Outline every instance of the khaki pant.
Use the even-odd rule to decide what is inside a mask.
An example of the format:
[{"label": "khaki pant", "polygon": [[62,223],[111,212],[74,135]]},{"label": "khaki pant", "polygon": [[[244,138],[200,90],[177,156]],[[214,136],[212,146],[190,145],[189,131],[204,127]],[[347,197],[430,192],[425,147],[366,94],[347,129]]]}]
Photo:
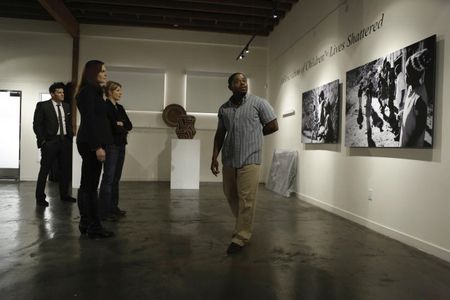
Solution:
[{"label": "khaki pant", "polygon": [[260,166],[255,164],[247,165],[240,168],[223,167],[223,187],[224,193],[229,203],[232,212],[236,219],[236,223],[232,239],[233,242],[242,246],[249,241],[252,234],[252,226],[256,203],[256,197],[259,181],[259,174]]}]

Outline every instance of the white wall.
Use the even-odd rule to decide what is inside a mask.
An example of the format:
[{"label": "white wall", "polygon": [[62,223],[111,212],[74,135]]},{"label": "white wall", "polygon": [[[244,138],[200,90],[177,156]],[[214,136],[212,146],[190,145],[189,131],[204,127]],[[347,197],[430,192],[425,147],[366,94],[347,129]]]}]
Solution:
[{"label": "white wall", "polygon": [[[364,225],[447,260],[450,260],[450,170],[449,166],[450,148],[450,138],[444,131],[450,127],[450,107],[447,103],[450,87],[447,83],[450,79],[450,50],[446,45],[450,37],[450,2],[445,0],[351,0],[347,1],[325,0],[318,6],[317,1],[307,0],[298,3],[269,37],[268,72],[268,92],[279,115],[291,107],[297,111],[294,116],[279,119],[280,132],[271,139],[266,151],[266,162],[270,161],[270,154],[274,148],[293,149],[299,150],[297,189],[299,197]],[[345,122],[343,117],[345,101],[345,80],[347,71],[427,37],[437,33],[436,108],[435,119],[434,150],[408,149],[349,149],[344,146]],[[336,79],[340,79],[342,86],[340,145],[305,145],[300,143],[301,109],[301,93]],[[295,72],[309,59],[321,53],[331,45],[346,40],[349,33],[357,32],[379,19],[384,12],[384,23],[382,28],[361,41],[297,76]],[[368,202],[368,189],[373,189],[373,200]],[[283,83],[280,79],[292,74],[292,78]]]},{"label": "white wall", "polygon": [[[266,59],[267,55],[266,38],[256,38],[251,54],[243,61],[234,60],[250,37],[237,35],[204,33],[187,31],[135,28],[126,27],[82,25],[81,29],[80,52],[80,65],[91,59],[99,59],[105,62],[106,66],[161,69],[166,71],[166,89],[164,101],[165,105],[175,103],[186,107],[186,71],[193,71],[231,73],[239,71],[247,74],[251,83],[251,92],[259,95],[266,96]],[[133,111],[128,113],[135,128],[130,132],[126,161],[123,173],[123,180],[170,180],[170,171],[171,139],[176,137],[174,128],[168,128],[162,120],[162,111],[153,113]],[[201,140],[200,181],[218,181],[222,178],[211,175],[210,165],[217,118],[216,114],[192,114],[197,117],[196,126],[196,138]],[[123,98],[122,103],[127,108],[127,99]],[[141,94],[142,100],[145,101],[146,94]],[[223,84],[227,85],[226,79]]]},{"label": "white wall", "polygon": [[[234,60],[251,37],[239,35],[130,27],[82,25],[80,44],[80,75],[86,60],[97,59],[104,61],[107,66],[166,70],[166,79],[165,104],[176,103],[185,106],[185,71],[195,71],[221,73],[243,72],[248,75],[251,85],[251,92],[266,97],[266,77],[267,39],[259,37],[252,42],[251,53],[245,60],[239,61]],[[23,92],[22,106],[21,180],[36,180],[39,168],[38,155],[32,125],[33,114],[39,93],[47,91],[50,84],[55,81],[71,81],[72,39],[56,22],[18,20],[12,19],[0,18],[0,89],[17,89]],[[162,120],[161,112],[130,111],[129,115],[135,129],[130,133],[125,166],[123,172],[122,180],[170,180],[170,159],[171,139],[176,137],[174,128],[168,128]],[[221,177],[214,177],[209,170],[217,118],[215,114],[193,114],[197,117],[195,138],[201,140],[201,154],[200,181],[220,181]],[[122,103],[127,109],[127,99],[123,98]],[[142,101],[146,101],[146,95],[142,93]]]},{"label": "white wall", "polygon": [[[22,90],[21,123],[20,166],[20,180],[36,180],[39,167],[39,154],[36,144],[36,139],[32,129],[33,115],[36,104],[40,97],[40,93],[48,93],[48,87],[55,81],[69,82],[71,78],[72,39],[55,22],[38,22],[0,18],[0,89],[15,90]],[[2,141],[2,147],[6,145],[6,141]]]}]

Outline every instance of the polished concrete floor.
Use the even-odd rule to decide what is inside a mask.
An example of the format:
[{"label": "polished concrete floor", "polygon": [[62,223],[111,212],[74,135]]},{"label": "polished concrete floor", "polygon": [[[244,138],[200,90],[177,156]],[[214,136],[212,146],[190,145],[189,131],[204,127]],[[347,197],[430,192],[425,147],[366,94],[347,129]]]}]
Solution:
[{"label": "polished concrete floor", "polygon": [[287,299],[396,299],[450,299],[450,264],[373,232],[339,217],[330,214],[294,198],[282,198],[260,187],[253,239],[243,252],[230,257],[225,255],[233,225],[233,219],[218,183],[202,184],[199,191],[185,190],[171,191],[168,183],[122,182],[121,208],[128,210],[128,216],[117,223],[104,223],[118,234],[115,238],[104,240],[91,240],[79,234],[77,227],[79,216],[76,204],[64,203],[57,199],[57,187],[50,183],[47,193],[51,205],[47,208],[36,208],[34,200],[34,182],[10,183],[0,183],[0,299]]}]

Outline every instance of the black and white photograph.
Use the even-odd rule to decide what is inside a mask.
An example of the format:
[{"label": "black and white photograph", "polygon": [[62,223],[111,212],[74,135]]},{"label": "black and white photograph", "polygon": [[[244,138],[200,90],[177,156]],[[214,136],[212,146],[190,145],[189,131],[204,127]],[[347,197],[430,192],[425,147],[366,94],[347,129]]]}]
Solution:
[{"label": "black and white photograph", "polygon": [[301,142],[306,144],[311,143],[338,143],[339,127],[339,109],[340,105],[339,92],[339,80],[335,80],[316,88],[303,93],[302,98],[302,131]]},{"label": "black and white photograph", "polygon": [[350,147],[390,147],[413,148],[433,148],[433,129],[435,94],[436,34],[425,39],[347,72],[346,77],[346,123],[345,146]]}]

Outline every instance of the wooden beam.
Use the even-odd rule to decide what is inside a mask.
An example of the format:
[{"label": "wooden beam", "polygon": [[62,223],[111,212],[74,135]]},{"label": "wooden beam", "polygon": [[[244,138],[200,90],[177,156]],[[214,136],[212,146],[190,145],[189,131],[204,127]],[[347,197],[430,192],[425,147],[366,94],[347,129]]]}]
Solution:
[{"label": "wooden beam", "polygon": [[150,1],[146,0],[64,0],[70,8],[72,4],[91,4],[96,3],[96,4],[119,5],[127,6],[148,7],[170,8],[174,9],[191,10],[201,10],[212,11],[214,6],[221,9],[231,6],[242,11],[247,9],[267,10],[272,11],[276,5],[278,10],[288,11],[292,8],[292,3],[298,2],[298,0],[283,0],[279,1],[275,4],[273,1],[265,0],[253,0],[249,1],[235,0],[177,0],[154,0]]},{"label": "wooden beam", "polygon": [[78,74],[79,54],[79,45],[80,27],[78,22],[67,7],[64,4],[62,0],[39,0],[39,2],[44,8],[58,23],[62,25],[67,32],[71,35],[73,39],[72,60],[72,77],[71,81],[72,85],[72,89],[71,94],[72,94],[71,105],[72,118],[73,130],[75,136],[77,131],[76,125],[77,117],[76,109],[77,110],[74,96],[77,83]]},{"label": "wooden beam", "polygon": [[73,37],[79,37],[80,28],[79,30],[79,24],[75,18],[64,4],[62,0],[39,0],[39,2],[56,21],[62,25],[69,34]]},{"label": "wooden beam", "polygon": [[66,1],[68,7],[72,7],[72,5],[76,3],[81,4],[81,3],[90,4],[102,4],[110,6],[114,5],[143,8],[154,8],[179,10],[183,10],[187,14],[194,11],[199,12],[240,15],[249,16],[258,16],[267,17],[272,11],[272,9],[253,8],[249,9],[243,9],[242,6],[228,6],[204,3],[184,2],[169,0],[154,0],[150,1],[144,0],[81,0],[77,1]]},{"label": "wooden beam", "polygon": [[208,20],[241,23],[248,22],[246,23],[265,24],[267,21],[267,17],[263,17],[257,16],[249,17],[241,15],[236,15],[220,13],[209,13],[193,11],[188,13],[184,10],[167,9],[143,7],[118,6],[114,5],[111,6],[95,4],[75,4],[70,6],[74,15],[81,18],[86,17],[93,17],[103,15],[108,12],[112,20],[119,16],[130,15],[130,18],[136,18],[136,16],[142,17],[143,16],[167,18],[179,18],[187,20]]},{"label": "wooden beam", "polygon": [[[195,23],[176,22],[171,22],[159,20],[152,21],[139,19],[140,20],[121,19],[115,18],[114,20],[106,18],[100,18],[96,17],[95,19],[80,18],[80,21],[84,24],[93,24],[114,25],[137,26],[141,27],[144,26],[162,28],[169,28],[179,30],[194,30],[201,31],[218,32],[239,34],[252,35],[255,33],[260,36],[267,36],[272,29],[271,27],[255,30],[252,25],[250,28],[247,24],[242,24],[243,26],[223,26],[220,24],[207,24],[195,22]],[[173,26],[175,23],[179,26]]]},{"label": "wooden beam", "polygon": [[[246,1],[238,0],[226,0],[228,1],[220,0],[176,0],[181,2],[198,3],[213,4],[217,5],[230,6],[237,6],[243,8],[256,8],[267,9],[271,10],[275,8],[275,5],[273,1],[257,0]],[[291,9],[292,3],[299,0],[292,0],[287,2],[284,0],[282,1],[277,1],[276,5],[279,10],[287,11]]]}]

